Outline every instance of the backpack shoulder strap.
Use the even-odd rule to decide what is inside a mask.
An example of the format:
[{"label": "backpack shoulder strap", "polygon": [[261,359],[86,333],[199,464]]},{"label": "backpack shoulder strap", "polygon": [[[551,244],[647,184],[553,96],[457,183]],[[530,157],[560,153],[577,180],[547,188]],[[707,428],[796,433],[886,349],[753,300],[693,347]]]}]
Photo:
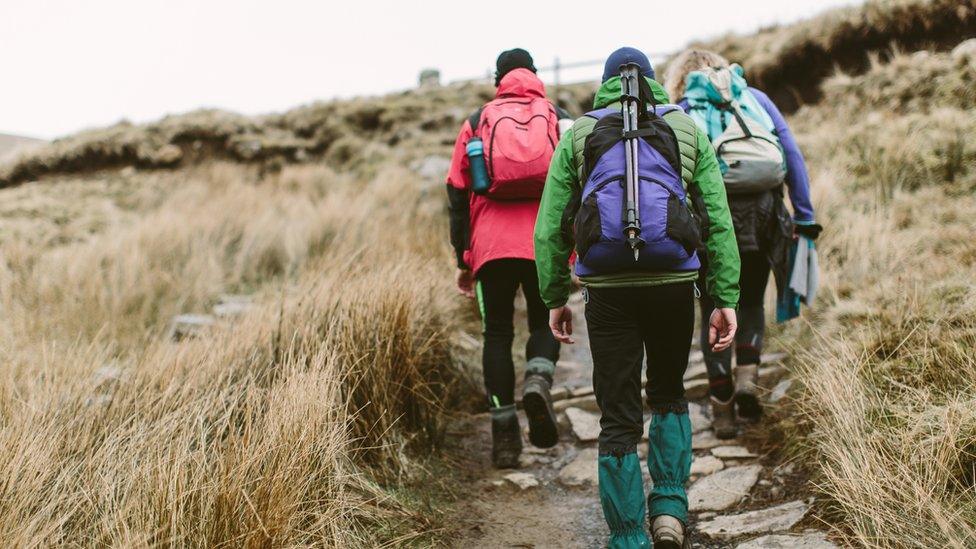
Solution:
[{"label": "backpack shoulder strap", "polygon": [[573,134],[572,149],[574,164],[576,168],[578,178],[580,178],[580,185],[583,184],[582,178],[584,166],[584,157],[585,141],[587,137],[591,132],[599,119],[610,111],[608,108],[589,112],[575,121],[572,127]]},{"label": "backpack shoulder strap", "polygon": [[698,157],[697,134],[698,128],[694,120],[680,109],[670,110],[662,116],[673,130],[678,141],[681,166],[681,177],[686,189],[690,187],[693,179]]},{"label": "backpack shoulder strap", "polygon": [[698,143],[697,134],[699,127],[693,118],[679,108],[663,114],[663,118],[673,130],[678,141],[681,169],[682,182],[690,197],[692,210],[697,217],[702,236],[703,242],[708,240],[709,232],[709,216],[699,187],[693,184],[695,170],[698,159]]},{"label": "backpack shoulder strap", "polygon": [[484,105],[475,111],[468,119],[469,124],[473,132],[476,132],[480,125],[481,117],[484,107]]},{"label": "backpack shoulder strap", "polygon": [[568,111],[558,106],[555,102],[551,102],[552,105],[556,113],[558,119],[567,119],[572,118]]}]

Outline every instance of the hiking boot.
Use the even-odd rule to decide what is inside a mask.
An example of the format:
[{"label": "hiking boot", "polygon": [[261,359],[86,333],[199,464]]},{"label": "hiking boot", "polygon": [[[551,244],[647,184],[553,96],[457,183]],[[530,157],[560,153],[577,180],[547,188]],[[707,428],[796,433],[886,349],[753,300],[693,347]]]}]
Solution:
[{"label": "hiking boot", "polygon": [[514,404],[491,409],[492,433],[492,461],[495,468],[504,469],[517,468],[522,448],[521,431],[516,412],[516,408]]},{"label": "hiking boot", "polygon": [[753,423],[757,422],[762,414],[762,407],[758,395],[758,365],[755,364],[737,366],[734,372],[735,382],[735,393],[734,398],[739,417],[748,422]]},{"label": "hiking boot", "polygon": [[711,395],[710,400],[712,416],[712,424],[715,434],[718,439],[731,439],[737,437],[737,428],[735,422],[735,403],[734,398],[729,398],[728,402],[722,402]]},{"label": "hiking boot", "polygon": [[651,527],[653,544],[654,549],[683,549],[691,547],[690,536],[686,536],[685,527],[679,519],[669,515],[659,515],[653,518]]},{"label": "hiking boot", "polygon": [[529,440],[535,446],[541,448],[548,448],[554,446],[558,441],[558,432],[555,414],[553,410],[550,392],[551,382],[542,375],[530,374],[525,380],[522,399],[524,408],[529,424]]}]

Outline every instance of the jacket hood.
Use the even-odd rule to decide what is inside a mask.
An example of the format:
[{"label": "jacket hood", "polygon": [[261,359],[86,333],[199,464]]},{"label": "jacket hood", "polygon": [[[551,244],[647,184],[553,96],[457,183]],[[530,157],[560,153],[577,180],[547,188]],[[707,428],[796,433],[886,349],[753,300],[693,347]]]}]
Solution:
[{"label": "jacket hood", "polygon": [[[621,88],[620,77],[615,76],[603,83],[598,90],[594,98],[593,109],[601,109],[620,101]],[[666,104],[670,102],[669,96],[663,87],[656,81],[646,77],[655,99],[660,104]]]},{"label": "jacket hood", "polygon": [[546,94],[544,85],[534,72],[524,68],[519,68],[508,72],[501,80],[496,92],[496,98],[507,97],[535,97],[544,98]]}]

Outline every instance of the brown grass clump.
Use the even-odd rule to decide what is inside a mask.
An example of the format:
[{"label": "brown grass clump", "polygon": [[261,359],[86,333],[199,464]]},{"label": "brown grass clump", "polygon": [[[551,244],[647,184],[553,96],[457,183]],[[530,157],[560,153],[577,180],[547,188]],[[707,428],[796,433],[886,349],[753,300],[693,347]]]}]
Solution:
[{"label": "brown grass clump", "polygon": [[[5,192],[5,225],[39,230],[30,245],[12,238],[0,241],[0,303],[5,321],[0,328],[0,510],[0,539],[14,546],[89,545],[136,546],[368,546],[428,543],[441,526],[431,517],[417,512],[405,487],[424,479],[424,455],[439,438],[439,410],[467,394],[455,390],[461,379],[448,338],[456,314],[447,285],[447,249],[429,243],[443,241],[442,204],[415,175],[400,169],[382,169],[372,181],[361,181],[315,166],[290,168],[268,177],[255,168],[218,164],[179,174],[106,174],[107,181],[55,180]],[[173,344],[163,336],[172,313],[204,311],[223,292],[252,292],[259,306],[238,322],[218,327],[198,339]],[[38,210],[52,209],[58,200],[92,205],[84,219],[68,214],[64,223],[28,223]],[[147,190],[140,199],[115,192],[118,177]]]},{"label": "brown grass clump", "polygon": [[952,55],[935,54],[928,51],[921,51],[910,54],[897,53],[887,61],[883,61],[876,55],[870,55],[870,71],[859,75],[837,74],[825,82],[823,88],[826,95],[838,101],[841,108],[860,110],[867,109],[895,112],[899,114],[926,113],[933,109],[949,107],[964,110],[976,103],[976,64],[971,63],[971,55],[958,54]]},{"label": "brown grass clump", "polygon": [[[976,395],[972,381],[976,376],[976,292],[972,284],[976,270],[976,246],[972,238],[976,182],[976,147],[962,136],[976,133],[976,117],[960,108],[955,93],[930,93],[928,104],[909,97],[901,86],[884,84],[891,73],[922,56],[895,54],[891,66],[880,64],[862,77],[838,76],[826,84],[824,103],[803,109],[793,122],[812,164],[818,214],[827,229],[819,244],[823,266],[824,291],[807,324],[788,327],[786,336],[796,342],[796,374],[803,386],[793,402],[807,423],[800,442],[821,464],[819,488],[832,502],[826,518],[853,543],[867,547],[972,547],[976,542]],[[917,71],[934,75],[933,79],[913,82],[921,90],[940,89],[943,83],[967,78],[972,66],[958,65],[945,54],[929,54]]]},{"label": "brown grass clump", "polygon": [[838,68],[852,72],[863,72],[870,67],[870,54],[885,54],[894,46],[908,51],[951,48],[963,39],[976,34],[976,0],[870,0],[862,6],[831,10],[819,16],[796,24],[774,27],[749,36],[729,36],[705,43],[705,47],[718,51],[731,61],[740,63],[745,67],[750,83],[769,93],[780,108],[789,111],[805,103],[815,102],[821,98],[820,84]]}]

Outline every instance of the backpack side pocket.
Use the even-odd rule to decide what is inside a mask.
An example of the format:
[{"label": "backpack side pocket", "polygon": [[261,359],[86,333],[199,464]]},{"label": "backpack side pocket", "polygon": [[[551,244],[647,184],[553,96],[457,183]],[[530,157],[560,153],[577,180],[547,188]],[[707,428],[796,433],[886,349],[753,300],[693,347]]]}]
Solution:
[{"label": "backpack side pocket", "polygon": [[667,210],[667,224],[666,233],[668,237],[681,245],[689,255],[702,246],[701,230],[688,207],[675,194],[671,194],[668,199]]},{"label": "backpack side pocket", "polygon": [[584,260],[591,246],[595,244],[600,240],[601,234],[601,218],[596,197],[596,193],[592,193],[583,200],[575,219],[575,224],[574,228],[575,234],[577,252],[580,260]]}]

